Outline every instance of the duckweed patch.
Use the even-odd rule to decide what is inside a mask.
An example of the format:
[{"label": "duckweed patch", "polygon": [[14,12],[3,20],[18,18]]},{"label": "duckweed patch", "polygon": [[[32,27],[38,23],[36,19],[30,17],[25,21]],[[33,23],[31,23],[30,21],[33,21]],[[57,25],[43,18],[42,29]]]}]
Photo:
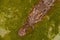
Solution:
[{"label": "duckweed patch", "polygon": [[51,9],[42,20],[42,21],[34,25],[35,27],[34,31],[30,34],[27,35],[23,37],[21,37],[18,35],[18,31],[20,27],[22,27],[26,20],[28,15],[29,14],[32,7],[37,3],[38,3],[38,0],[0,0],[0,40],[60,40],[59,37],[60,39],[60,25],[59,27],[60,23],[60,0],[56,0],[55,4],[54,5]]}]

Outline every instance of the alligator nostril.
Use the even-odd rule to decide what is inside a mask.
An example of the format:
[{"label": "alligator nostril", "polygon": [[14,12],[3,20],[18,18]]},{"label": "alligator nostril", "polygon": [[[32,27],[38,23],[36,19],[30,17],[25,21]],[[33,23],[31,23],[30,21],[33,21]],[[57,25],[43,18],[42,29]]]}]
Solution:
[{"label": "alligator nostril", "polygon": [[21,28],[18,33],[18,35],[22,36],[26,35],[26,30],[22,28]]}]

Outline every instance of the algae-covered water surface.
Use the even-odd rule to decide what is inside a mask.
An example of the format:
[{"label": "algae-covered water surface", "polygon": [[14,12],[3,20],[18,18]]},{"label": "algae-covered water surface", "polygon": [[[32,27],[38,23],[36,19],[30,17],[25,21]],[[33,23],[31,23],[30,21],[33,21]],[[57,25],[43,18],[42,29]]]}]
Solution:
[{"label": "algae-covered water surface", "polygon": [[56,0],[54,4],[48,12],[44,17],[41,22],[39,22],[33,26],[35,27],[33,31],[34,32],[32,32],[29,34],[25,36],[21,37],[18,35],[18,31],[23,25],[25,23],[29,13],[30,13],[31,10],[34,5],[38,3],[39,0],[0,0],[0,40],[60,40],[60,0]]}]

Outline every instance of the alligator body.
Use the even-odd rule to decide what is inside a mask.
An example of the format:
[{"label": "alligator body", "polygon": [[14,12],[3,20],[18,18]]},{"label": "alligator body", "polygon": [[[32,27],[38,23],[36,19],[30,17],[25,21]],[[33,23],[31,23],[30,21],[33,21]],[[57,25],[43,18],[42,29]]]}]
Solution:
[{"label": "alligator body", "polygon": [[49,10],[50,8],[51,10],[51,7],[55,1],[56,0],[40,0],[42,1],[38,1],[40,2],[36,5],[34,7],[31,12],[30,12],[26,22],[23,26],[24,27],[20,28],[18,32],[19,36],[23,36],[27,34],[26,32],[30,26],[33,30],[34,28],[33,24],[34,24],[40,21],[41,21],[44,16],[45,14],[46,16],[46,14]]}]

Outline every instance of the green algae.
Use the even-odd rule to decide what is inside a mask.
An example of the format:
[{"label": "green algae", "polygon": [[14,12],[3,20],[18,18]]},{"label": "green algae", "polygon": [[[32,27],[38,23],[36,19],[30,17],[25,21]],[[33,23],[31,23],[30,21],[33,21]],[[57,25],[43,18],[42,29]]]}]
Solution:
[{"label": "green algae", "polygon": [[56,0],[55,4],[54,5],[51,9],[42,20],[42,21],[34,25],[35,27],[34,31],[30,34],[27,35],[23,37],[21,37],[18,35],[18,31],[20,27],[22,27],[25,22],[30,11],[33,6],[37,3],[38,3],[38,0],[0,0],[0,28],[2,28],[7,29],[7,27],[9,31],[10,29],[10,33],[7,34],[3,37],[2,38],[0,34],[0,40],[54,40],[54,38],[58,33],[59,35],[60,30],[59,32],[60,28],[59,30],[60,24],[60,0]]}]

